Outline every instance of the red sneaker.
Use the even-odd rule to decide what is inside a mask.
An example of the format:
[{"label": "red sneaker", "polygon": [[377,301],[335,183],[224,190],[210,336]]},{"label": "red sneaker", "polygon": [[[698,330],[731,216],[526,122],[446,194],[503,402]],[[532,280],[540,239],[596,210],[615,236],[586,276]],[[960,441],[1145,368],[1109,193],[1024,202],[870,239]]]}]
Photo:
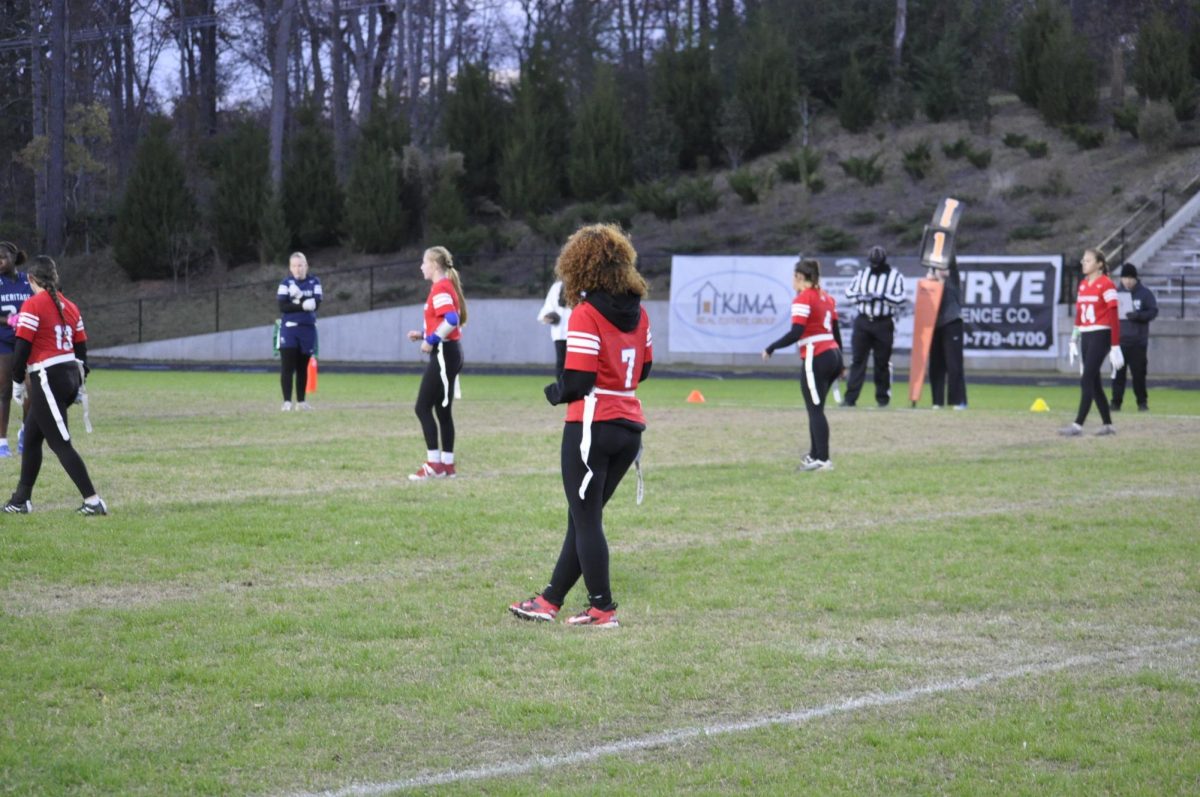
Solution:
[{"label": "red sneaker", "polygon": [[615,608],[607,611],[598,609],[594,607],[590,607],[581,613],[568,618],[567,623],[571,625],[588,625],[600,628],[611,628],[620,627]]},{"label": "red sneaker", "polygon": [[451,463],[449,464],[443,463],[441,466],[442,472],[442,476],[446,478],[455,478],[456,474],[455,465]]},{"label": "red sneaker", "polygon": [[527,600],[514,603],[509,606],[509,611],[516,616],[523,619],[545,622],[551,622],[555,620],[560,607],[549,602],[539,594]]},{"label": "red sneaker", "polygon": [[423,481],[435,478],[442,478],[446,475],[441,464],[427,461],[421,465],[415,473],[408,476],[409,480],[416,481]]}]

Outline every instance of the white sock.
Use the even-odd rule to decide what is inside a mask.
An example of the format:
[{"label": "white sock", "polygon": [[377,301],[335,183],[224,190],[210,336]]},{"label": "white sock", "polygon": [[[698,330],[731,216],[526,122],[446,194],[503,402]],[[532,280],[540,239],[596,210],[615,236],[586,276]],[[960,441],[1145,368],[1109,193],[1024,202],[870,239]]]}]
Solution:
[{"label": "white sock", "polygon": [[444,464],[454,464],[454,452],[442,452],[441,457],[441,462]]},{"label": "white sock", "polygon": [[0,437],[0,445],[8,445],[8,439],[5,437]]},{"label": "white sock", "polygon": [[101,502],[101,498],[97,495],[84,499],[84,503],[90,506],[98,506]]},{"label": "white sock", "polygon": [[441,462],[441,455],[440,451],[436,450],[427,450],[427,462],[436,463]]}]

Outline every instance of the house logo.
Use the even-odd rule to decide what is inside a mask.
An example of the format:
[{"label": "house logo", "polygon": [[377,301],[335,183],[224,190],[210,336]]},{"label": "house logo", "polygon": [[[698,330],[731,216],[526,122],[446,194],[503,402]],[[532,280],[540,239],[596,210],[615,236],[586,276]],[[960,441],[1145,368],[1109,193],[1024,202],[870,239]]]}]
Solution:
[{"label": "house logo", "polygon": [[793,293],[789,286],[772,277],[763,274],[744,271],[708,272],[673,291],[673,319],[700,334],[726,338],[750,338],[762,336],[776,326],[790,324],[790,300]]}]

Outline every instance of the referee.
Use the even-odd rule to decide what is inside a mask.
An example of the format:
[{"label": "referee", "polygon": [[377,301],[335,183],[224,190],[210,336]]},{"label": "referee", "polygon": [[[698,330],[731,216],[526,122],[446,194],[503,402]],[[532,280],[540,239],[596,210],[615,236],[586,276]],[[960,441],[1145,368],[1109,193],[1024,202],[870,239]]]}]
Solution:
[{"label": "referee", "polygon": [[894,318],[904,302],[905,284],[903,276],[888,263],[885,248],[877,245],[871,248],[868,254],[869,265],[857,274],[846,291],[846,297],[857,306],[852,335],[852,361],[843,406],[854,407],[865,380],[867,357],[874,353],[874,377],[876,402],[882,408],[890,404],[891,358],[894,336]]}]

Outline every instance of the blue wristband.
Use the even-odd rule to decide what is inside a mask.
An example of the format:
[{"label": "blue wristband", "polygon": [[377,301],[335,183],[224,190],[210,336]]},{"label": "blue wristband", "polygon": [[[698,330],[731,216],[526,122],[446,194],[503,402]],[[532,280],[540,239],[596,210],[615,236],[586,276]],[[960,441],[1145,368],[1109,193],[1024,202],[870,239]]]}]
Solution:
[{"label": "blue wristband", "polygon": [[425,337],[425,342],[432,346],[436,345],[440,342],[441,338],[435,333],[431,333]]}]

